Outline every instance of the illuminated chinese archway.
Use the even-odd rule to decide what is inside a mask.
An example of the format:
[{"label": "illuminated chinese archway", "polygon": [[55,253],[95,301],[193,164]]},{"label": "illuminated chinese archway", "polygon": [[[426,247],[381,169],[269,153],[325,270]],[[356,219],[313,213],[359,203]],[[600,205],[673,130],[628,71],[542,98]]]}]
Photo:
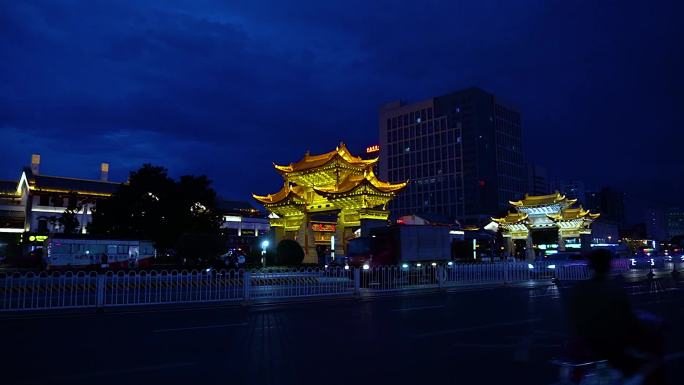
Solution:
[{"label": "illuminated chinese archway", "polygon": [[[305,263],[317,263],[316,242],[323,238],[314,232],[329,231],[334,228],[334,236],[326,239],[333,239],[335,256],[341,256],[345,254],[346,240],[359,234],[357,230],[386,223],[389,213],[386,205],[400,191],[405,188],[408,182],[393,184],[379,180],[372,171],[379,158],[365,159],[352,155],[342,142],[335,150],[319,155],[311,155],[307,152],[302,160],[285,166],[273,165],[283,178],[283,186],[278,192],[264,196],[252,195],[256,200],[265,206],[270,213],[270,224],[278,242],[283,238],[296,239],[305,251]],[[331,215],[335,216],[334,226],[319,225],[314,218],[318,215]]]},{"label": "illuminated chinese archway", "polygon": [[567,239],[577,239],[581,241],[586,238],[581,236],[591,234],[591,223],[601,214],[591,212],[580,207],[573,207],[577,199],[569,199],[557,192],[549,195],[535,196],[525,195],[524,199],[510,202],[515,211],[508,213],[504,218],[491,218],[498,225],[506,242],[505,250],[508,255],[513,252],[515,240],[526,240],[526,254],[529,259],[534,258],[534,251],[531,233],[536,230],[552,230],[557,231],[557,251],[565,251]]}]

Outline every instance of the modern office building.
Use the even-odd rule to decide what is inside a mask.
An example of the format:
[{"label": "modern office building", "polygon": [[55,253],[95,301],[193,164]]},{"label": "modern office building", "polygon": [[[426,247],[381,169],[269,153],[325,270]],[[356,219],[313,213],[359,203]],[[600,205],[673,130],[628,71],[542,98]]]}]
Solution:
[{"label": "modern office building", "polygon": [[394,182],[410,181],[406,190],[390,203],[390,210],[393,218],[420,213],[436,213],[458,219],[465,224],[482,224],[488,222],[492,216],[505,212],[509,205],[509,201],[522,198],[527,188],[527,172],[522,150],[521,117],[518,111],[492,94],[474,87],[410,104],[395,102],[384,105],[379,111],[380,160],[380,174],[382,179]]},{"label": "modern office building", "polygon": [[551,193],[548,177],[546,169],[534,164],[528,164],[527,171],[527,193],[531,195],[546,195]]},{"label": "modern office building", "polygon": [[666,210],[665,217],[667,235],[669,239],[678,236],[684,236],[684,207],[671,207]]},{"label": "modern office building", "polygon": [[67,177],[41,175],[40,170],[40,155],[34,154],[31,159],[31,166],[24,168],[18,181],[5,181],[0,183],[0,233],[23,234],[27,233],[44,234],[64,231],[57,219],[69,208],[74,209],[78,223],[78,230],[82,233],[87,233],[87,226],[91,221],[92,210],[99,200],[111,196],[121,184],[108,181],[109,164],[101,163],[101,176],[99,180],[82,179]]},{"label": "modern office building", "polygon": [[625,223],[625,194],[607,186],[596,192],[587,192],[585,196],[586,200],[586,208],[602,214],[602,220],[611,221],[615,223],[619,226],[623,226]]},{"label": "modern office building", "polygon": [[668,236],[664,213],[662,209],[656,208],[648,208],[645,213],[645,218],[646,234],[649,239],[653,239],[661,241],[669,240],[670,237]]},{"label": "modern office building", "polygon": [[92,220],[92,214],[97,202],[110,196],[119,188],[120,183],[108,182],[109,165],[103,162],[100,168],[101,174],[98,180],[43,175],[40,171],[41,156],[35,153],[31,159],[31,166],[24,168],[18,181],[0,181],[0,255],[16,255],[19,251],[16,247],[20,243],[29,251],[34,247],[38,247],[47,234],[64,232],[64,228],[59,219],[67,209],[73,210],[78,224],[76,230],[80,233],[87,233],[88,225]]},{"label": "modern office building", "polygon": [[19,244],[25,227],[26,209],[26,196],[22,195],[20,190],[18,189],[19,181],[0,181],[0,261],[6,257],[20,254]]},{"label": "modern office building", "polygon": [[586,195],[586,191],[584,182],[577,180],[560,180],[559,183],[558,190],[564,195],[570,199],[576,199],[579,204],[586,207],[587,206]]},{"label": "modern office building", "polygon": [[265,213],[255,208],[247,202],[243,201],[233,201],[221,199],[217,201],[217,209],[221,214],[223,218],[223,223],[221,227],[226,238],[226,243],[229,248],[239,248],[248,252],[254,244],[256,239],[261,236],[268,233],[270,229],[269,221]]}]

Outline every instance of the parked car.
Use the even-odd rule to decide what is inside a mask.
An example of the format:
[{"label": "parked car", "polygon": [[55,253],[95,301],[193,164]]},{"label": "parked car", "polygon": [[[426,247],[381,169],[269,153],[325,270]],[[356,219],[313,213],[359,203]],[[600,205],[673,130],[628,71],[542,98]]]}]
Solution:
[{"label": "parked car", "polygon": [[665,262],[677,262],[679,263],[684,262],[684,254],[678,253],[670,253],[666,251],[666,253],[664,257],[663,258]]},{"label": "parked car", "polygon": [[543,261],[548,263],[547,268],[551,269],[555,269],[561,266],[586,266],[587,262],[582,253],[578,251],[559,251],[559,252],[542,257],[537,259],[537,261]]},{"label": "parked car", "polygon": [[639,252],[633,256],[630,260],[630,268],[634,269],[651,268],[663,268],[665,264],[664,258],[656,256],[651,253],[643,252]]}]

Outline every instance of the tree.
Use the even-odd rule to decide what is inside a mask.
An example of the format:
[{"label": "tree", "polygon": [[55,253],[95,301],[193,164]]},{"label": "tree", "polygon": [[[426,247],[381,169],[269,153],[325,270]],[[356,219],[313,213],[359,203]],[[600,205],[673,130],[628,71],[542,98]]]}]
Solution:
[{"label": "tree", "polygon": [[142,168],[131,173],[127,184],[122,184],[116,192],[108,199],[99,201],[93,213],[93,221],[91,227],[91,231],[96,234],[101,234],[142,238],[147,238],[157,242],[157,247],[167,247],[169,242],[164,236],[168,219],[175,182],[168,177],[166,168],[145,164]]},{"label": "tree", "polygon": [[[48,221],[56,232],[59,232],[61,227],[61,232],[65,234],[77,234],[80,229],[80,222],[78,219],[78,213],[82,208],[82,204],[78,201],[76,193],[70,192],[68,195],[68,203],[64,212],[58,216],[51,216],[47,218]],[[55,198],[61,201],[64,197],[59,196]]]},{"label": "tree", "polygon": [[283,265],[287,266],[292,265],[297,265],[301,264],[303,260],[305,255],[303,250],[299,243],[294,240],[288,239],[283,239],[278,243],[276,251],[277,257],[276,261],[278,265]]},{"label": "tree", "polygon": [[181,235],[176,243],[175,248],[179,259],[185,259],[191,262],[201,261],[206,262],[221,254],[224,249],[224,243],[219,234],[203,232],[199,233],[193,232],[186,232]]},{"label": "tree", "polygon": [[82,208],[82,204],[79,202],[76,194],[72,192],[69,194],[67,208],[57,220],[57,222],[62,226],[64,234],[77,234],[80,229],[80,223],[78,219],[78,213]]},{"label": "tree", "polygon": [[[176,248],[183,234],[191,234],[195,237],[202,235],[212,236],[220,234],[221,217],[216,211],[216,193],[211,187],[211,181],[205,176],[182,176],[178,182],[169,177],[166,168],[146,164],[137,171],[131,172],[128,184],[122,185],[110,199],[99,201],[93,213],[93,221],[90,228],[93,233],[105,235],[133,237],[154,240],[156,248],[164,250]],[[190,248],[183,246],[183,253],[190,253]],[[201,256],[189,255],[182,255],[187,258],[198,258]]]}]

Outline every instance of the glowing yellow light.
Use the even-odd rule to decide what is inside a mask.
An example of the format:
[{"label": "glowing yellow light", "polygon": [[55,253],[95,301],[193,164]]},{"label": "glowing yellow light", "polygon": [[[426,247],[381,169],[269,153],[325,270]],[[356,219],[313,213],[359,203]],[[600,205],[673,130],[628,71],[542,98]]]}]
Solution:
[{"label": "glowing yellow light", "polygon": [[373,146],[368,146],[366,149],[366,153],[371,153],[378,152],[380,150],[380,146],[378,145],[371,145]]}]

